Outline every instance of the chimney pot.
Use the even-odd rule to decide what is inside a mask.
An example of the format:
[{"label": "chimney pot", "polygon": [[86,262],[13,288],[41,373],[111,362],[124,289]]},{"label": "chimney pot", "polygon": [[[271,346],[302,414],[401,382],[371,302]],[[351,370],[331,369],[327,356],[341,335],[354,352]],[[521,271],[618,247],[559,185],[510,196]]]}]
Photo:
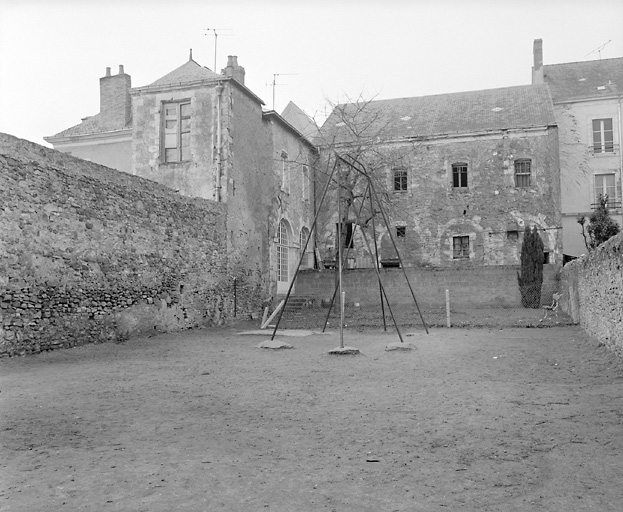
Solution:
[{"label": "chimney pot", "polygon": [[124,67],[123,65],[119,65],[119,74],[124,74]]},{"label": "chimney pot", "polygon": [[544,83],[543,66],[543,43],[542,39],[535,39],[533,45],[533,58],[532,81],[533,84],[540,84]]},{"label": "chimney pot", "polygon": [[110,67],[106,67],[106,75],[104,76],[109,77],[111,76],[111,69]]}]

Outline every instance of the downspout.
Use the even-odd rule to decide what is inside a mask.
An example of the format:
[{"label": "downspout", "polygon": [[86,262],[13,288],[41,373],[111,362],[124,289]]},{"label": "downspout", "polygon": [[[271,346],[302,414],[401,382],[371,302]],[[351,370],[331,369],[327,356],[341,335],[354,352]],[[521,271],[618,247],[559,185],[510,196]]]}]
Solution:
[{"label": "downspout", "polygon": [[[619,156],[620,160],[619,175],[619,183],[623,189],[623,127],[622,110],[621,103],[622,97],[620,93],[618,96],[618,120],[619,142]],[[623,190],[620,199],[619,197],[620,201],[623,201]]]},{"label": "downspout", "polygon": [[216,201],[220,202],[222,198],[221,190],[222,150],[221,145],[222,141],[221,118],[221,100],[224,87],[222,83],[219,83],[216,88],[217,96],[217,133],[216,156]]}]

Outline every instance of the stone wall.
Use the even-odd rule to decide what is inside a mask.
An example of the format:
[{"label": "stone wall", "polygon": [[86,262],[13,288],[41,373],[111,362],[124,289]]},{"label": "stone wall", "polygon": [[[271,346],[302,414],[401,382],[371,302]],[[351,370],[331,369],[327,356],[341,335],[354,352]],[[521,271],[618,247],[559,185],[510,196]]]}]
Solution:
[{"label": "stone wall", "polygon": [[561,274],[561,290],[563,294],[560,307],[585,329],[590,334],[614,350],[619,356],[623,357],[623,232],[601,245],[595,250],[565,265]]},{"label": "stone wall", "polygon": [[[449,290],[452,307],[496,308],[511,307],[521,307],[521,299],[517,281],[517,272],[520,266],[495,266],[487,267],[459,269],[441,268],[409,268],[405,269],[419,304],[425,307],[443,307],[445,303],[445,289]],[[352,269],[344,271],[343,289],[348,303],[357,302],[364,306],[379,303],[379,288],[376,272],[372,269]],[[335,285],[335,273],[331,271],[302,271],[297,277],[295,291],[297,295],[330,299]],[[396,268],[380,270],[383,285],[393,304],[410,304],[413,300],[402,270]],[[550,305],[552,294],[558,290],[558,266],[545,264],[541,303]]]},{"label": "stone wall", "polygon": [[259,278],[243,268],[228,267],[225,231],[226,206],[202,199],[184,197],[161,185],[73,157],[8,135],[0,134],[0,356],[30,353],[93,342],[123,339],[131,335],[175,330],[222,323],[234,315],[234,276],[236,280],[237,315],[242,316],[261,309],[262,289],[266,287]]},{"label": "stone wall", "polygon": [[[391,230],[398,245],[404,266],[460,267],[490,265],[514,265],[519,263],[523,229],[526,224],[538,227],[551,263],[562,264],[562,237],[560,227],[560,174],[558,162],[558,136],[555,126],[545,129],[521,130],[426,140],[415,144],[399,143],[379,145],[374,156],[381,161],[369,165],[378,193],[383,200]],[[334,194],[327,202],[318,230],[319,248],[323,259],[334,260],[337,203]],[[381,260],[396,260],[396,253],[383,218],[375,215],[377,242]],[[531,162],[530,186],[516,187],[514,175],[515,161],[525,159]],[[356,234],[351,254],[357,261],[370,262],[371,257],[362,237]],[[467,187],[453,187],[452,165],[458,163],[467,164]],[[453,237],[469,237],[469,258],[455,258],[453,252]],[[407,173],[407,190],[394,191],[393,173],[397,170]],[[362,193],[365,182],[359,178],[357,193]],[[355,212],[351,209],[349,217],[355,220]],[[364,207],[363,219],[369,217]]]}]

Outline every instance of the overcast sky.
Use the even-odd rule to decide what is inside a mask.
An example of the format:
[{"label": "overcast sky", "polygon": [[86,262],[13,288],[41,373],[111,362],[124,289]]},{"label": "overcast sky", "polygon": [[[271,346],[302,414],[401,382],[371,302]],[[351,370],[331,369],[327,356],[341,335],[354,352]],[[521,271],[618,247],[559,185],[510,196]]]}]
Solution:
[{"label": "overcast sky", "polygon": [[417,96],[530,84],[533,39],[543,38],[545,65],[594,59],[605,58],[623,57],[623,1],[619,0],[290,0],[124,0],[0,0],[0,131],[46,145],[42,138],[78,124],[81,118],[99,113],[99,80],[109,66],[116,75],[120,63],[132,77],[132,87],[145,86],[186,62],[191,48],[195,62],[214,70],[215,31],[218,35],[216,72],[226,66],[227,55],[235,55],[246,70],[246,85],[266,103],[266,109],[273,109],[272,81],[276,76],[275,110],[281,112],[290,99],[321,122],[330,103],[344,102],[350,98],[381,99]]}]

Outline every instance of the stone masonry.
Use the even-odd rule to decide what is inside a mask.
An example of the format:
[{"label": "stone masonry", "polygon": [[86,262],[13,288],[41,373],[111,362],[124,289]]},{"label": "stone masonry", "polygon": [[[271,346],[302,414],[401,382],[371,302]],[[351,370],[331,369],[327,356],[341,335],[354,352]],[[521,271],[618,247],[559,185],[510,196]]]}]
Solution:
[{"label": "stone masonry", "polygon": [[[94,342],[126,339],[129,335],[168,331],[222,323],[236,314],[245,315],[261,309],[262,290],[266,287],[258,273],[243,267],[229,266],[225,230],[226,205],[182,196],[163,186],[0,133],[0,356],[24,354]],[[236,296],[234,300],[234,277],[236,281]]]}]

